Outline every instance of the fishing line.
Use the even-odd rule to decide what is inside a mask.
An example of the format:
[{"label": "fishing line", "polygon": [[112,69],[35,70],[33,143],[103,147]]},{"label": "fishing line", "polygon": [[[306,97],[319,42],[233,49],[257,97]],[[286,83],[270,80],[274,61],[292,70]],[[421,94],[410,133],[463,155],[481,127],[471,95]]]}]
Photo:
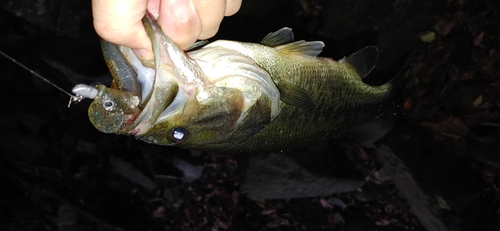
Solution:
[{"label": "fishing line", "polygon": [[1,54],[23,68],[28,71],[32,74],[46,82],[69,96],[70,96],[70,99],[68,104],[68,108],[70,107],[71,103],[77,103],[81,101],[84,97],[83,97],[79,95],[73,95],[50,81],[34,71],[24,65],[0,50],[0,54]]}]

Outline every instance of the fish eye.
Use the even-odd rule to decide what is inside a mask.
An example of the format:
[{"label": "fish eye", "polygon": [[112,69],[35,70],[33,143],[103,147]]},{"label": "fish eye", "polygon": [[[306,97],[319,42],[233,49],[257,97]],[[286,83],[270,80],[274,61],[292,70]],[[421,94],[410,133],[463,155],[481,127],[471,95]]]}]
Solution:
[{"label": "fish eye", "polygon": [[185,129],[181,127],[177,127],[177,128],[172,129],[169,134],[169,139],[175,143],[178,144],[185,142],[189,137],[189,132]]},{"label": "fish eye", "polygon": [[112,100],[108,99],[107,99],[103,101],[103,104],[102,104],[105,110],[110,110],[114,109],[115,105],[115,104]]}]

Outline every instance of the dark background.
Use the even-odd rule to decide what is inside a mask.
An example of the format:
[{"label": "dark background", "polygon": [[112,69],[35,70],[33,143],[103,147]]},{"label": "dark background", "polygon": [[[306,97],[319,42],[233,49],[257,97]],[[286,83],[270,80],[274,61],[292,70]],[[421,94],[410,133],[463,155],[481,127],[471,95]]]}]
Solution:
[{"label": "dark background", "polygon": [[[427,230],[483,230],[500,230],[499,180],[500,174],[500,44],[499,3],[495,0],[432,0],[334,1],[304,0],[246,1],[236,15],[225,19],[216,38],[258,42],[268,33],[285,26],[293,28],[296,40],[323,40],[326,46],[321,56],[339,59],[367,45],[377,45],[380,53],[377,68],[366,81],[377,85],[393,78],[397,86],[394,109],[381,119],[353,129],[333,139],[322,154],[304,149],[291,152],[242,156],[220,156],[146,144],[131,137],[102,134],[92,127],[87,117],[88,100],[67,108],[69,97],[4,58],[0,58],[0,91],[2,103],[0,124],[0,230]],[[68,91],[76,84],[109,83],[111,79],[102,58],[98,37],[93,30],[90,1],[39,0],[2,0],[0,12],[0,49]],[[374,143],[366,138],[381,139]]]}]

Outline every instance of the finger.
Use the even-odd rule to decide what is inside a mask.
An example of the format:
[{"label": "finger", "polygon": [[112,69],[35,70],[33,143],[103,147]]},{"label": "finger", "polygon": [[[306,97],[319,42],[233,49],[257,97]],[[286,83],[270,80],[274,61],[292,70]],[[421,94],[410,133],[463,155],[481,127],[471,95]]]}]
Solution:
[{"label": "finger", "polygon": [[135,50],[138,55],[142,58],[152,56],[150,49],[151,45],[143,26],[141,20],[146,10],[147,2],[144,0],[130,0],[126,1],[112,0],[92,0],[92,9],[94,21],[93,21],[95,29],[99,36],[108,41],[117,44],[129,47]]},{"label": "finger", "polygon": [[219,28],[220,24],[223,20],[226,9],[226,0],[193,0],[199,16],[201,20],[201,32],[198,38],[201,39],[206,39],[211,37],[215,35]]},{"label": "finger", "polygon": [[226,16],[231,16],[238,12],[241,6],[242,2],[242,0],[227,0],[226,7],[225,17]]},{"label": "finger", "polygon": [[148,10],[150,14],[154,16],[155,20],[156,18],[157,20],[160,13],[160,1],[162,0],[148,0],[147,7]]},{"label": "finger", "polygon": [[158,22],[165,33],[167,35],[182,49],[187,49],[196,41],[200,34],[201,30],[201,22],[195,7],[190,0],[169,0],[160,3],[160,13],[158,18]]}]

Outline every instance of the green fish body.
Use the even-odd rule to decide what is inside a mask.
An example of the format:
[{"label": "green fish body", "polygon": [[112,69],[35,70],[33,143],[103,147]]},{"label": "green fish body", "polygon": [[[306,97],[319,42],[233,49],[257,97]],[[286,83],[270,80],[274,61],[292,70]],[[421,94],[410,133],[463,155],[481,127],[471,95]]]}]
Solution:
[{"label": "green fish body", "polygon": [[[115,89],[98,86],[98,93],[89,109],[89,117],[94,126],[102,132],[131,135],[148,143],[224,153],[255,152],[277,150],[288,150],[308,146],[338,134],[350,126],[382,115],[381,106],[388,101],[391,93],[391,83],[373,87],[361,81],[374,68],[378,53],[376,48],[369,46],[337,62],[327,58],[317,57],[325,44],[321,42],[293,41],[293,34],[288,27],[266,35],[261,44],[219,40],[187,53],[178,48],[161,30],[149,16],[143,22],[153,45],[154,61],[139,61],[130,49],[123,47],[112,48],[104,41],[103,50],[105,57],[113,58],[115,62],[107,61],[115,80]],[[123,62],[113,57],[125,57]],[[136,81],[132,76],[131,72],[137,73]],[[137,81],[141,88],[138,93]]]}]

